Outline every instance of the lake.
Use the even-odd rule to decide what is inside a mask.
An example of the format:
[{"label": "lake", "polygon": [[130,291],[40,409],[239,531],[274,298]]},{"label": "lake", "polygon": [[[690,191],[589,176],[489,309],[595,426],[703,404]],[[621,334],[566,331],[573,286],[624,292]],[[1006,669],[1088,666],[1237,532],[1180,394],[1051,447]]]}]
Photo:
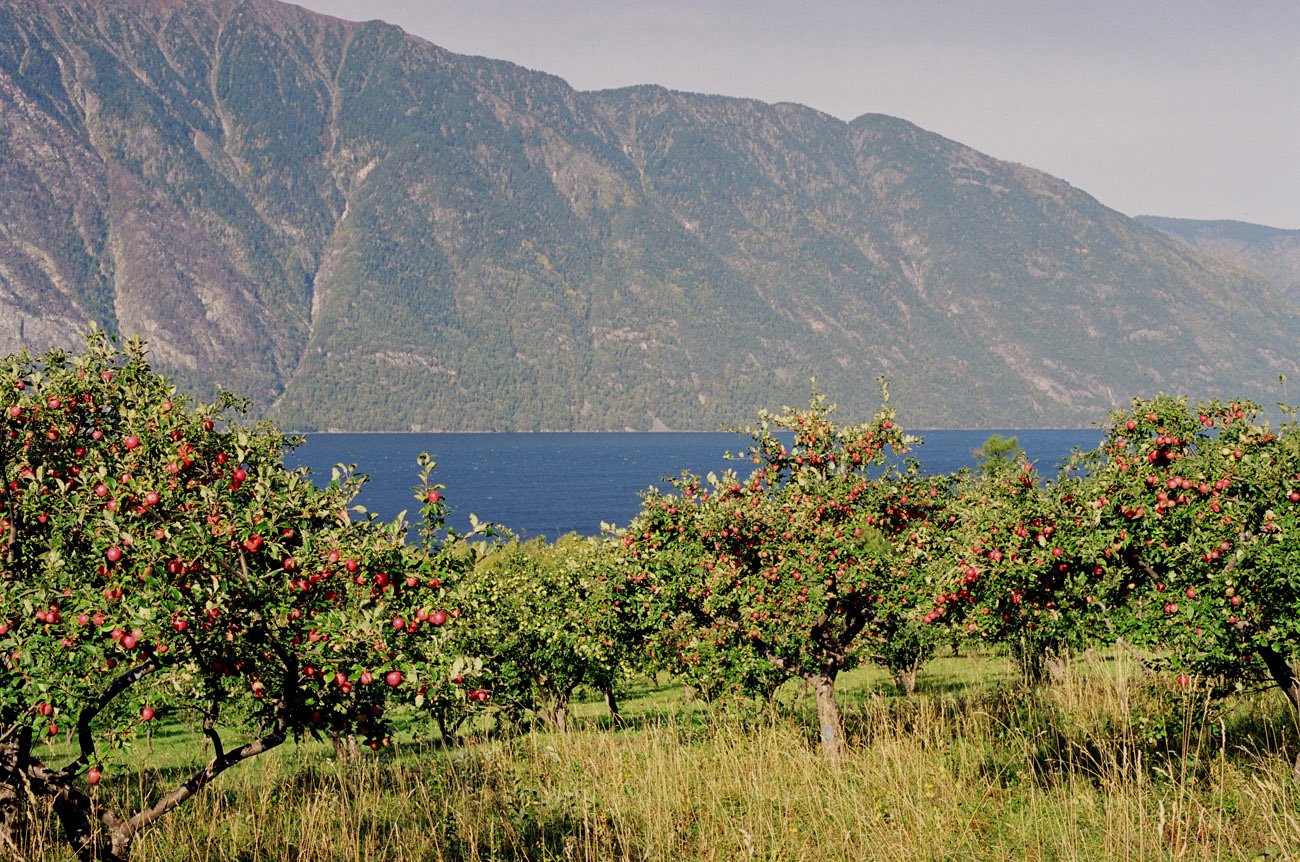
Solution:
[{"label": "lake", "polygon": [[[468,529],[469,515],[506,526],[525,539],[543,535],[552,539],[569,532],[598,536],[602,521],[625,526],[639,509],[639,493],[686,469],[701,475],[734,467],[744,476],[753,465],[724,461],[723,452],[744,450],[749,438],[730,433],[644,433],[342,434],[310,434],[305,444],[285,459],[290,466],[308,466],[319,483],[327,482],[334,464],[353,464],[370,477],[357,502],[388,520],[403,510],[418,511],[413,489],[418,480],[417,455],[426,451],[439,461],[433,480],[446,486],[445,497],[453,512],[449,523],[460,532]],[[925,441],[912,452],[928,473],[946,473],[974,463],[972,452],[994,433],[1015,437],[1041,471],[1050,474],[1074,448],[1092,449],[1102,437],[1098,429],[919,432]]]}]

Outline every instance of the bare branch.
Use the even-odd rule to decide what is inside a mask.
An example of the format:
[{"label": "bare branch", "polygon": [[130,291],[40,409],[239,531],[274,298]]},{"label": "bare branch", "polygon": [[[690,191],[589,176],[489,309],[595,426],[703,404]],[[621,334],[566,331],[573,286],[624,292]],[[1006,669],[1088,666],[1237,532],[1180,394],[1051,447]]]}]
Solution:
[{"label": "bare branch", "polygon": [[1156,672],[1147,664],[1144,658],[1133,646],[1129,644],[1122,638],[1117,638],[1116,643],[1133,657],[1147,676],[1157,676]]},{"label": "bare branch", "polygon": [[214,747],[215,760],[220,760],[225,758],[225,752],[222,740],[216,727],[210,713],[205,715],[202,724],[202,730],[205,735],[212,743]]},{"label": "bare branch", "polygon": [[216,757],[187,781],[160,799],[152,806],[139,812],[117,828],[128,841],[141,829],[159,819],[199,791],[227,769],[243,761],[271,750],[285,741],[286,735],[283,723],[278,721],[274,732],[246,744],[233,752]]},{"label": "bare branch", "polygon": [[1124,562],[1128,564],[1131,568],[1138,570],[1151,580],[1158,580],[1160,575],[1141,554],[1131,549],[1123,554]]},{"label": "bare branch", "polygon": [[94,758],[96,752],[91,723],[113,699],[147,676],[158,670],[161,666],[156,660],[151,659],[113,680],[97,699],[81,710],[78,719],[77,732],[80,752],[78,757],[59,772],[62,776],[69,777]]},{"label": "bare branch", "polygon": [[18,539],[17,516],[11,504],[9,511],[9,527],[7,547],[7,567],[12,567],[15,563],[17,558],[16,553],[16,548]]}]

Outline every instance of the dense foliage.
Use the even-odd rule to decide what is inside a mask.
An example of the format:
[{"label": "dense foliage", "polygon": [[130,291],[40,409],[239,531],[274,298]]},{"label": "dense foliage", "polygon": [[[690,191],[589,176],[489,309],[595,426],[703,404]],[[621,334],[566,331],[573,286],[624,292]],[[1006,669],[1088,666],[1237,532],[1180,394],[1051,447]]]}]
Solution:
[{"label": "dense foliage", "polygon": [[617,561],[608,542],[570,535],[549,546],[542,540],[503,544],[487,550],[461,582],[455,597],[464,622],[451,645],[462,659],[459,667],[477,668],[481,688],[469,694],[486,702],[489,698],[506,722],[516,725],[529,718],[538,718],[554,729],[565,730],[570,699],[581,685],[602,693],[618,720],[615,690],[624,669],[629,640],[623,633],[619,601],[614,591]]},{"label": "dense foliage", "polygon": [[1185,400],[1166,396],[1135,401],[1131,409],[1112,415],[1103,444],[1094,455],[1081,503],[1095,512],[1088,526],[1095,556],[1118,572],[1111,601],[1117,608],[1119,625],[1135,642],[1162,650],[1181,671],[1219,676],[1235,687],[1263,672],[1300,708],[1300,689],[1288,662],[1300,649],[1300,437],[1293,423],[1276,430],[1260,420],[1258,405],[1243,401],[1209,402],[1190,407]]},{"label": "dense foliage", "polygon": [[[816,691],[823,746],[833,757],[843,749],[843,733],[833,688],[837,674],[852,662],[854,641],[865,631],[893,626],[919,598],[911,583],[912,560],[927,551],[913,525],[927,524],[940,500],[937,487],[888,463],[887,454],[904,454],[911,441],[894,422],[895,411],[886,404],[870,423],[839,426],[830,419],[832,408],[817,394],[808,408],[763,415],[746,456],[756,467],[746,480],[731,472],[707,482],[689,473],[675,482],[676,493],[651,492],[624,537],[631,568],[625,587],[633,608],[641,614],[643,631],[657,653],[695,664],[704,656],[720,684],[753,684],[755,659],[764,660],[783,675],[801,678]],[[788,447],[779,432],[794,435]]]},{"label": "dense foliage", "polygon": [[1058,656],[1071,648],[1123,640],[1151,650],[1150,664],[1174,667],[1184,685],[1197,673],[1222,690],[1239,690],[1254,678],[1269,678],[1300,709],[1300,686],[1290,664],[1300,647],[1300,435],[1292,422],[1276,430],[1260,420],[1258,405],[1240,400],[1189,405],[1184,398],[1136,399],[1130,409],[1113,413],[1098,449],[1080,455],[1057,479],[1041,485],[1027,463],[1019,476],[1006,471],[954,483],[954,508],[960,513],[946,554],[930,577],[939,590],[928,620],[956,619],[972,631],[1020,649],[1035,675],[1043,657]]},{"label": "dense foliage", "polygon": [[[1300,440],[1294,422],[1273,429],[1253,403],[1141,399],[1110,417],[1102,443],[1047,480],[1006,441],[987,447],[985,469],[928,477],[904,457],[917,440],[902,433],[888,399],[870,422],[840,425],[820,394],[807,407],[763,414],[739,460],[753,465],[749,475],[681,476],[669,492],[649,491],[638,516],[615,537],[469,543],[443,526],[449,508],[426,455],[419,474],[420,542],[407,542],[405,522],[383,523],[350,506],[360,482],[342,467],[324,489],[281,462],[292,441],[270,425],[241,425],[238,400],[227,394],[211,405],[193,402],[151,369],[139,341],[120,348],[96,329],[80,354],[12,355],[0,364],[0,846],[20,847],[33,804],[50,806],[80,858],[126,859],[134,837],[231,767],[303,735],[384,749],[396,705],[406,722],[434,722],[448,745],[491,724],[504,733],[530,724],[565,731],[571,704],[583,691],[603,697],[619,726],[618,693],[632,673],[675,674],[701,699],[771,694],[792,677],[814,691],[821,745],[831,759],[843,758],[847,745],[836,693],[837,676],[861,660],[881,664],[907,694],[938,645],[959,636],[1010,649],[1034,684],[1084,648],[1120,643],[1172,689],[1226,697],[1258,679],[1272,682],[1300,712],[1300,683],[1291,664],[1300,647]],[[207,747],[207,763],[135,811],[118,811],[99,794],[110,754],[159,722],[190,730]]]},{"label": "dense foliage", "polygon": [[1092,541],[1088,531],[1072,512],[1071,505],[1076,498],[1076,476],[1068,470],[1046,484],[1030,462],[1022,462],[979,475],[964,472],[954,477],[947,490],[952,519],[943,535],[936,538],[944,550],[931,558],[928,577],[935,604],[922,620],[956,627],[969,637],[1007,645],[1017,657],[1028,680],[1037,681],[1048,666],[1057,666],[1070,650],[1114,637],[1102,612],[1106,606],[1095,599],[1093,583],[1101,572],[1086,543]]},{"label": "dense foliage", "polygon": [[[448,557],[417,553],[404,542],[405,525],[352,519],[347,508],[358,486],[345,472],[323,491],[280,461],[290,441],[268,424],[251,429],[233,422],[236,403],[227,396],[215,405],[193,404],[150,368],[138,341],[119,351],[101,332],[92,332],[82,354],[11,355],[0,364],[0,505],[3,509],[0,581],[0,814],[6,841],[22,830],[25,799],[49,797],[80,855],[125,858],[135,832],[189,797],[230,766],[304,733],[359,736],[375,747],[385,742],[384,712],[390,698],[411,696],[422,669],[413,661],[437,640]],[[203,768],[145,810],[121,814],[94,804],[83,789],[100,781],[103,749],[128,743],[146,725],[161,718],[181,721],[206,736],[213,756]],[[37,742],[65,730],[76,737],[77,753],[64,763],[46,763]]]}]

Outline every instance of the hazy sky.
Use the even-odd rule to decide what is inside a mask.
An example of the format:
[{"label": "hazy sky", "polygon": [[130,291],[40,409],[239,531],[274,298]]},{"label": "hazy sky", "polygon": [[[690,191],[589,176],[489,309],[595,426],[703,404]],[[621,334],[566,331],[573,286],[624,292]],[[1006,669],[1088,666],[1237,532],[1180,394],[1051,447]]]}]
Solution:
[{"label": "hazy sky", "polygon": [[674,89],[802,103],[847,120],[869,111],[899,116],[997,157],[1024,163],[1061,177],[1122,212],[1196,218],[1227,218],[1300,229],[1300,3],[1295,0],[867,0],[720,0],[557,0],[300,0],[299,5],[352,20],[381,18],[452,51],[503,59],[558,75],[581,90],[654,82]]}]

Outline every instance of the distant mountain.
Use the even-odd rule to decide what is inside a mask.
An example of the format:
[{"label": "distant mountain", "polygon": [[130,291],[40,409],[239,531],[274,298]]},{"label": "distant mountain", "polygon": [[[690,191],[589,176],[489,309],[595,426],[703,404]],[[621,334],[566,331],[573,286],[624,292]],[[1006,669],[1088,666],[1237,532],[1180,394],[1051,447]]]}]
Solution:
[{"label": "distant mountain", "polygon": [[1293,299],[1300,300],[1300,230],[1289,230],[1230,220],[1209,221],[1148,216],[1136,216],[1137,221],[1180,239],[1202,252],[1229,260],[1263,276]]},{"label": "distant mountain", "polygon": [[808,397],[809,379],[857,415],[877,401],[873,375],[885,374],[910,426],[1013,427],[1086,425],[1138,392],[1258,393],[1296,366],[1297,307],[1263,280],[1199,254],[1046,174],[992,158],[892,117],[869,114],[847,123],[804,107],[680,93],[651,86],[591,93],[509,63],[453,54],[380,22],[349,23],[266,0],[0,0],[0,350],[68,342],[87,319],[148,337],[157,363],[200,392],[219,384],[254,397],[259,409],[297,429],[708,429]]}]

